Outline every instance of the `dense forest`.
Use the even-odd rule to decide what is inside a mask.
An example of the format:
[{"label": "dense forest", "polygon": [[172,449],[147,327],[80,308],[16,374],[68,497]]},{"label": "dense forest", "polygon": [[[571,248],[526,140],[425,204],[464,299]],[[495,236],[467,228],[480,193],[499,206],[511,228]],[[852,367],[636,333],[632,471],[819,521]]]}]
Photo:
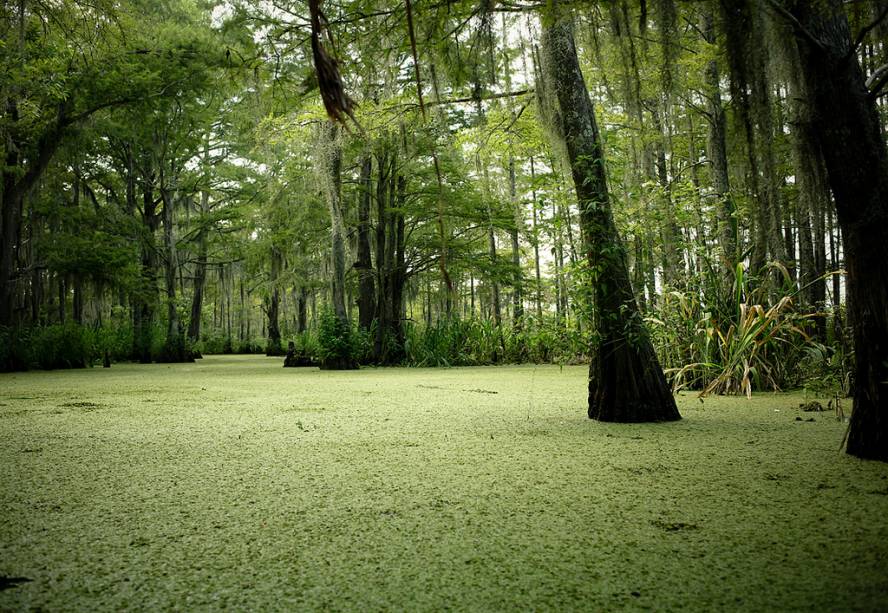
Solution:
[{"label": "dense forest", "polygon": [[302,363],[343,370],[365,365],[449,366],[521,363],[589,363],[589,416],[606,421],[662,421],[679,419],[672,391],[684,388],[711,395],[803,388],[854,398],[847,450],[861,457],[888,460],[888,3],[884,0],[638,0],[566,1],[298,0],[9,0],[0,8],[0,146],[3,156],[0,255],[0,364],[3,370],[80,367],[100,361],[183,362],[217,353],[263,353]]}]

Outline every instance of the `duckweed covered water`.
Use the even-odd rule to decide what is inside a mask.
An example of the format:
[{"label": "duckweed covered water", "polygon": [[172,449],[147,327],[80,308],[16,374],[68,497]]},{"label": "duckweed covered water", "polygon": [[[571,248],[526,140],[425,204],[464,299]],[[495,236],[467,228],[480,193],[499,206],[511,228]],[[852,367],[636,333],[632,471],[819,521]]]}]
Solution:
[{"label": "duckweed covered water", "polygon": [[888,608],[888,465],[859,461],[838,451],[846,427],[830,413],[800,413],[801,395],[760,395],[753,399],[680,397],[681,422],[656,425],[602,424],[585,419],[585,368],[540,366],[447,369],[366,369],[344,373],[280,368],[280,360],[257,357],[211,357],[190,365],[119,365],[106,369],[0,375],[0,576],[0,610],[219,610],[442,610],[876,610]]}]

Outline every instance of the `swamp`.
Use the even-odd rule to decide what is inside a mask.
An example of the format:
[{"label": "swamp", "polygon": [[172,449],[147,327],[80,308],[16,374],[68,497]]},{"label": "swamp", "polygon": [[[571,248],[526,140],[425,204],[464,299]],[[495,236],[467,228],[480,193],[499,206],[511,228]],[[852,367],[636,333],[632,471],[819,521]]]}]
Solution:
[{"label": "swamp", "polygon": [[888,0],[7,0],[0,13],[0,611],[515,611],[886,611],[888,601]]}]

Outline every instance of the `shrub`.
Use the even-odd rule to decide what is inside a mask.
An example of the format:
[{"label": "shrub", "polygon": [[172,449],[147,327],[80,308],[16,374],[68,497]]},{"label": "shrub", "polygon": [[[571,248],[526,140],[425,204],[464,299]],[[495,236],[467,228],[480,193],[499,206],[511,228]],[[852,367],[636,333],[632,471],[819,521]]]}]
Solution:
[{"label": "shrub", "polygon": [[105,325],[95,331],[95,348],[97,356],[104,356],[106,350],[113,361],[122,361],[131,358],[133,343],[133,332],[132,321],[128,316],[127,309],[116,305],[112,310],[111,319]]},{"label": "shrub", "polygon": [[325,309],[321,314],[317,337],[318,351],[317,356],[320,360],[323,368],[336,369],[348,369],[356,367],[353,352],[352,341],[352,331],[348,323],[339,319],[331,309]]},{"label": "shrub", "polygon": [[76,368],[83,368],[91,364],[96,355],[95,334],[86,327],[73,323],[40,327],[32,329],[30,343],[34,360],[42,369]]},{"label": "shrub", "polygon": [[736,272],[731,305],[714,304],[708,309],[697,296],[674,292],[667,293],[658,305],[656,315],[647,319],[662,362],[675,390],[686,388],[701,390],[701,394],[743,394],[750,396],[753,391],[783,389],[799,385],[802,380],[801,361],[811,342],[807,332],[812,316],[797,312],[792,304],[796,293],[785,293],[772,304],[768,305],[765,286],[751,289],[741,264]]}]

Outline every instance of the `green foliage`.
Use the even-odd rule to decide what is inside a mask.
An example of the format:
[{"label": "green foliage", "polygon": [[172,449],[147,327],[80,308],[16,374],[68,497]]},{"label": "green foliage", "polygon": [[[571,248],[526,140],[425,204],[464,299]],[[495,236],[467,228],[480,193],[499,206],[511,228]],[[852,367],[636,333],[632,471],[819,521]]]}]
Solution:
[{"label": "green foliage", "polygon": [[805,375],[803,388],[808,392],[819,395],[828,395],[834,393],[838,393],[844,396],[850,395],[851,389],[853,366],[853,352],[846,351],[841,345],[833,347],[822,343],[813,342],[804,348],[804,354],[799,367]]},{"label": "green foliage", "polygon": [[249,338],[241,340],[232,339],[232,338],[220,330],[204,335],[199,342],[192,347],[203,354],[213,355],[214,354],[265,354],[265,349],[264,340],[259,338]]},{"label": "green foliage", "polygon": [[718,302],[706,306],[697,296],[675,291],[665,294],[656,307],[655,316],[647,318],[653,338],[674,389],[688,388],[701,390],[702,394],[744,394],[749,398],[754,391],[787,389],[799,385],[803,381],[802,359],[813,346],[808,332],[812,316],[794,309],[794,294],[785,294],[769,305],[763,287],[752,289],[741,264],[735,274],[733,309],[722,309]]},{"label": "green foliage", "polygon": [[110,321],[95,331],[96,352],[98,356],[104,356],[106,351],[112,361],[121,361],[129,359],[133,345],[133,333],[132,322],[128,315],[127,310],[123,307],[117,306],[112,309],[112,317]]},{"label": "green foliage", "polygon": [[406,325],[405,364],[413,366],[452,366],[485,365],[508,363],[571,363],[581,360],[587,349],[583,335],[575,330],[566,328],[555,319],[538,322],[528,320],[528,325],[518,330],[505,326],[498,328],[491,320],[477,319],[450,319],[442,320],[431,326]]},{"label": "green foliage", "polygon": [[34,366],[47,370],[88,367],[99,355],[99,345],[98,334],[93,330],[72,322],[62,324],[13,329],[7,328],[0,330],[0,367],[3,371],[26,370]]},{"label": "green foliage", "polygon": [[42,369],[81,368],[91,365],[92,361],[96,356],[95,347],[95,336],[93,331],[74,323],[39,327],[32,330],[31,342],[33,354],[33,359]]},{"label": "green foliage", "polygon": [[317,352],[316,357],[324,364],[341,363],[351,363],[355,356],[353,345],[354,340],[352,330],[348,323],[339,319],[331,309],[327,308],[321,312],[317,336]]}]

